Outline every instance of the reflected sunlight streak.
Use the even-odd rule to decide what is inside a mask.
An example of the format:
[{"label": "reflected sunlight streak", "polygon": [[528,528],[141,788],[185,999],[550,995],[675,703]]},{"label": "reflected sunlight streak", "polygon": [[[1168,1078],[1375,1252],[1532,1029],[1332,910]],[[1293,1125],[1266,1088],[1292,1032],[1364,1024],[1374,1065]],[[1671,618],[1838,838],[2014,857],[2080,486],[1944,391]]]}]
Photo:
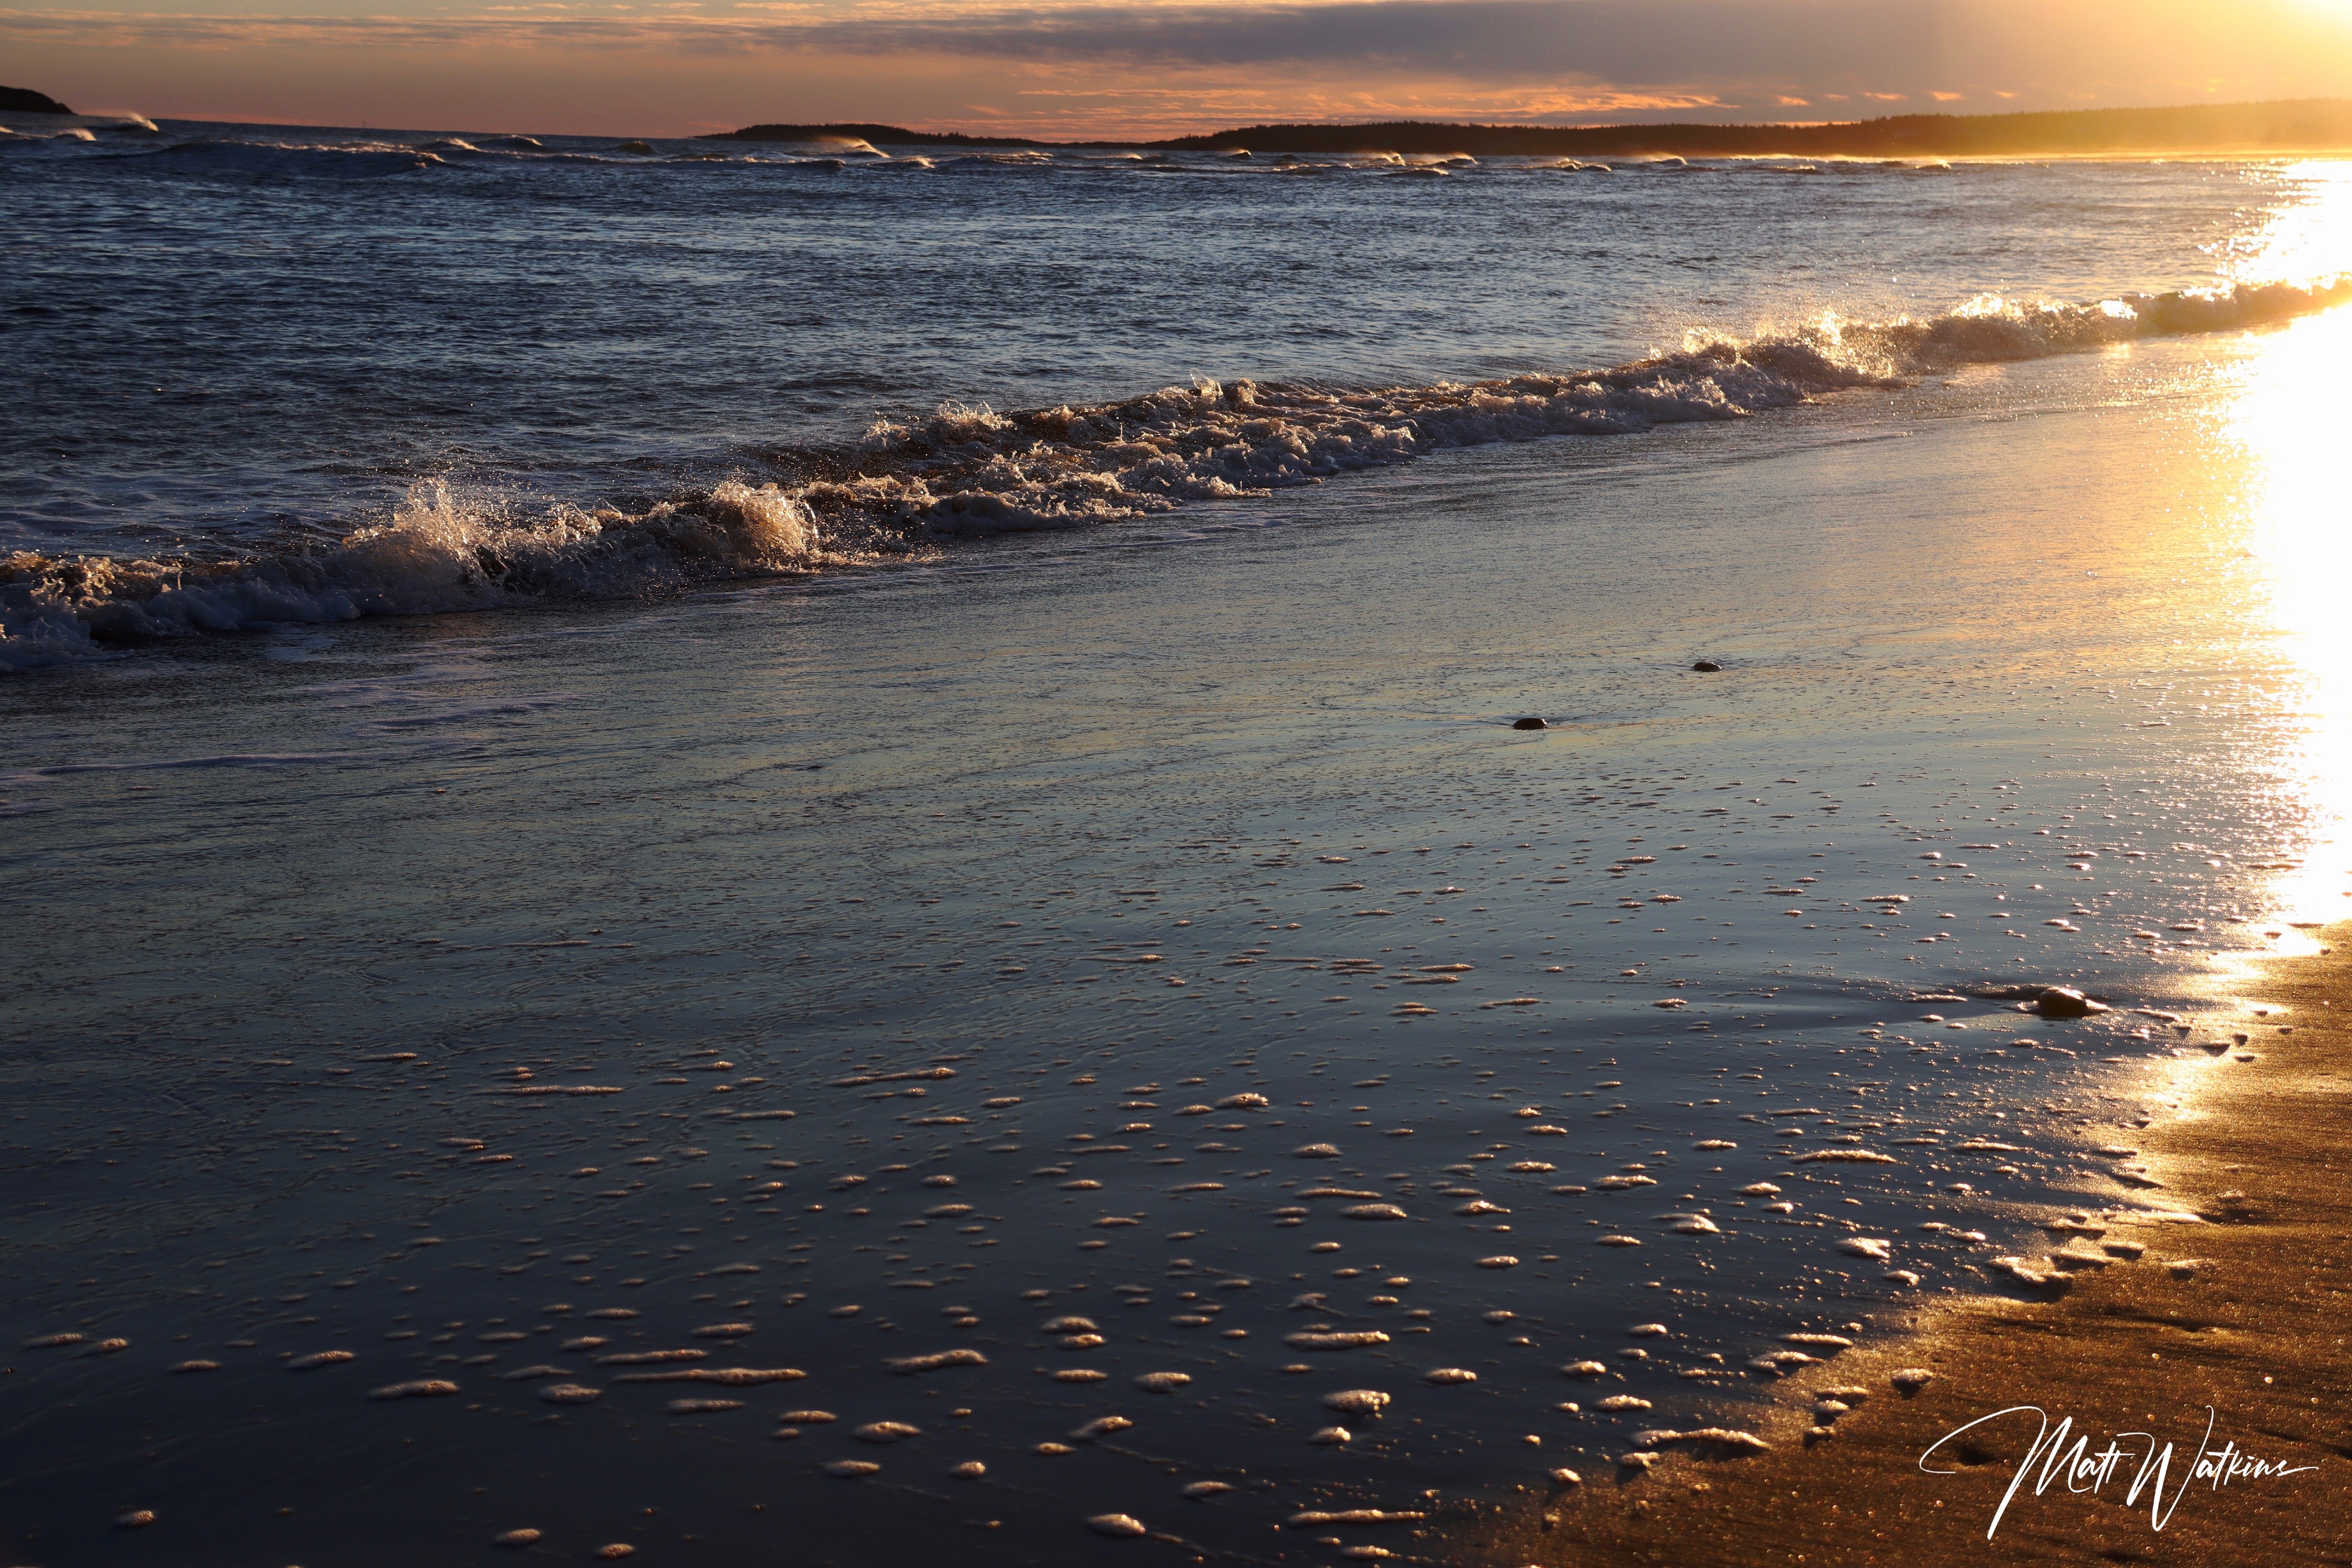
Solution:
[{"label": "reflected sunlight streak", "polygon": [[[2352,818],[2352,617],[2345,602],[2352,562],[2346,527],[2347,482],[2343,417],[2347,375],[2352,373],[2352,310],[2338,310],[2301,321],[2273,339],[2238,403],[2231,423],[2249,458],[2245,547],[2267,568],[2267,623],[2301,679],[2287,694],[2295,721],[2270,766],[2284,808],[2302,819],[2278,823],[2280,859],[2297,858],[2299,868],[2278,874],[2271,896],[2281,919],[2302,922],[2352,917],[2352,846],[2344,828]],[[2352,163],[2299,164],[2283,173],[2305,185],[2307,199],[2277,215],[2261,247],[2238,269],[2242,278],[2300,278],[2342,269],[2352,258]]]}]

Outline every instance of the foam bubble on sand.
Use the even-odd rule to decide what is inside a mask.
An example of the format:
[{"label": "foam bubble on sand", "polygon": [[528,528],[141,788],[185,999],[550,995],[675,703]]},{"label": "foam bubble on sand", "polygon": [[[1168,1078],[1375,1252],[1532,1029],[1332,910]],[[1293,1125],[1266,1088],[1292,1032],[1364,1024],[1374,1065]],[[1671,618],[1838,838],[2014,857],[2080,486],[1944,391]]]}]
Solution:
[{"label": "foam bubble on sand", "polygon": [[380,1401],[409,1397],[430,1397],[453,1395],[460,1392],[459,1385],[451,1381],[434,1379],[421,1379],[383,1385],[371,1391],[370,1397]]},{"label": "foam bubble on sand", "polygon": [[777,1419],[782,1422],[801,1425],[823,1425],[835,1423],[838,1418],[833,1412],[811,1409],[785,1411],[780,1414]]},{"label": "foam bubble on sand", "polygon": [[297,1357],[286,1363],[287,1370],[299,1372],[352,1362],[356,1359],[355,1352],[342,1350],[328,1350]]},{"label": "foam bubble on sand", "polygon": [[891,1444],[919,1435],[919,1428],[907,1423],[885,1420],[869,1423],[856,1428],[853,1435],[860,1440],[878,1444]]},{"label": "foam bubble on sand", "polygon": [[1322,1402],[1327,1408],[1338,1414],[1376,1417],[1391,1401],[1391,1396],[1385,1392],[1365,1389],[1339,1391],[1325,1395]]},{"label": "foam bubble on sand", "polygon": [[1202,1480],[1187,1484],[1180,1489],[1180,1495],[1196,1500],[1202,1500],[1236,1489],[1232,1483],[1214,1480]]},{"label": "foam bubble on sand", "polygon": [[1585,1360],[1564,1364],[1560,1370],[1564,1375],[1580,1378],[1602,1376],[1607,1374],[1609,1369],[1605,1363],[1592,1360]]},{"label": "foam bubble on sand", "polygon": [[601,1397],[601,1390],[573,1384],[565,1383],[547,1385],[538,1390],[537,1397],[544,1402],[567,1405],[578,1405],[591,1403]]},{"label": "foam bubble on sand", "polygon": [[1842,1335],[1822,1332],[1797,1331],[1783,1334],[1780,1337],[1782,1342],[1794,1345],[1837,1350],[1851,1348],[1856,1342]]},{"label": "foam bubble on sand", "polygon": [[1642,1244],[1638,1238],[1621,1235],[1605,1235],[1596,1239],[1598,1245],[1620,1247],[1640,1247]]},{"label": "foam bubble on sand", "polygon": [[633,1545],[624,1542],[613,1542],[597,1549],[595,1556],[602,1560],[620,1560],[635,1554],[635,1549]]},{"label": "foam bubble on sand", "polygon": [[941,1350],[927,1356],[897,1356],[885,1362],[885,1366],[895,1373],[934,1373],[949,1366],[988,1366],[988,1357],[974,1350]]},{"label": "foam bubble on sand", "polygon": [[1343,1446],[1352,1441],[1352,1434],[1345,1427],[1332,1426],[1318,1429],[1312,1436],[1310,1441],[1319,1446]]},{"label": "foam bubble on sand", "polygon": [[168,1372],[181,1374],[208,1372],[218,1369],[219,1363],[209,1360],[195,1359],[180,1362],[168,1368]]},{"label": "foam bubble on sand", "polygon": [[1603,1398],[1596,1403],[1595,1408],[1605,1411],[1614,1412],[1638,1410],[1646,1410],[1652,1408],[1652,1402],[1633,1395],[1619,1394]]},{"label": "foam bubble on sand", "polygon": [[499,1373],[501,1380],[509,1381],[530,1381],[551,1377],[567,1377],[571,1375],[569,1370],[547,1364],[538,1364]]},{"label": "foam bubble on sand", "polygon": [[986,1475],[986,1464],[977,1460],[960,1463],[950,1469],[950,1474],[956,1479],[981,1479]]},{"label": "foam bubble on sand", "polygon": [[1886,1239],[1858,1237],[1847,1237],[1839,1242],[1840,1249],[1846,1253],[1884,1262],[1891,1260],[1892,1242]]},{"label": "foam bubble on sand", "polygon": [[1117,1538],[1139,1538],[1148,1533],[1146,1527],[1131,1516],[1121,1513],[1107,1513],[1087,1518],[1087,1523],[1096,1533]]},{"label": "foam bubble on sand", "polygon": [[560,1348],[568,1352],[579,1353],[601,1348],[610,1342],[609,1339],[594,1336],[583,1336],[564,1341]]},{"label": "foam bubble on sand", "polygon": [[733,1339],[746,1336],[755,1331],[755,1325],[746,1322],[730,1322],[708,1325],[692,1330],[692,1337]]},{"label": "foam bubble on sand", "polygon": [[1477,1381],[1477,1374],[1470,1370],[1460,1368],[1444,1367],[1431,1370],[1424,1374],[1424,1381],[1433,1385],[1454,1385],[1470,1384]]},{"label": "foam bubble on sand", "polygon": [[709,1352],[704,1350],[688,1348],[649,1352],[616,1352],[596,1357],[599,1365],[635,1365],[706,1360]]},{"label": "foam bubble on sand", "polygon": [[1722,1427],[1704,1427],[1686,1431],[1664,1429],[1644,1431],[1636,1434],[1633,1440],[1636,1448],[1651,1449],[1675,1445],[1697,1447],[1729,1454],[1749,1454],[1768,1451],[1769,1444],[1751,1434]]},{"label": "foam bubble on sand", "polygon": [[628,1384],[670,1382],[704,1383],[733,1387],[752,1386],[777,1382],[802,1380],[806,1374],[802,1370],[792,1368],[696,1368],[623,1374],[614,1381]]},{"label": "foam bubble on sand", "polygon": [[1067,1368],[1056,1371],[1051,1374],[1055,1381],[1068,1384],[1089,1384],[1106,1381],[1108,1374],[1098,1370],[1076,1368]]},{"label": "foam bubble on sand", "polygon": [[1134,1380],[1137,1387],[1149,1392],[1171,1394],[1190,1384],[1192,1380],[1190,1374],[1175,1372],[1158,1372],[1139,1375]]},{"label": "foam bubble on sand", "polygon": [[1086,1424],[1068,1434],[1069,1440],[1076,1442],[1092,1442],[1101,1437],[1131,1428],[1136,1423],[1123,1416],[1110,1415],[1097,1418]]},{"label": "foam bubble on sand", "polygon": [[1417,1510],[1386,1510],[1374,1509],[1339,1510],[1303,1510],[1293,1514],[1287,1521],[1292,1528],[1301,1528],[1343,1524],[1359,1525],[1418,1522],[1426,1521],[1427,1513]]},{"label": "foam bubble on sand", "polygon": [[2045,1269],[2036,1268],[2030,1259],[2013,1255],[1991,1258],[1986,1266],[1995,1272],[2005,1276],[2016,1283],[2038,1289],[2063,1294],[2073,1287],[2073,1279],[2069,1275],[2055,1268]]},{"label": "foam bubble on sand", "polygon": [[1494,1255],[1477,1259],[1476,1266],[1482,1268],[1501,1270],[1517,1267],[1520,1260],[1514,1255]]},{"label": "foam bubble on sand", "polygon": [[826,1474],[840,1479],[857,1479],[876,1474],[881,1469],[880,1465],[872,1461],[842,1459],[824,1464],[822,1468]]},{"label": "foam bubble on sand", "polygon": [[505,1547],[517,1548],[533,1545],[542,1539],[542,1532],[537,1529],[524,1528],[505,1531],[493,1538],[492,1543]]},{"label": "foam bubble on sand", "polygon": [[743,1401],[687,1398],[668,1401],[666,1407],[671,1415],[695,1415],[717,1413],[743,1407]]},{"label": "foam bubble on sand", "polygon": [[1406,1211],[1397,1205],[1389,1203],[1356,1204],[1341,1210],[1343,1217],[1360,1220],[1395,1221],[1409,1218]]},{"label": "foam bubble on sand", "polygon": [[29,1349],[48,1348],[60,1348],[84,1342],[87,1336],[81,1333],[68,1331],[49,1334],[30,1338],[23,1342],[24,1348]]},{"label": "foam bubble on sand", "polygon": [[1389,1343],[1391,1338],[1386,1332],[1376,1331],[1307,1331],[1285,1335],[1285,1343],[1296,1349],[1312,1351],[1342,1351]]}]

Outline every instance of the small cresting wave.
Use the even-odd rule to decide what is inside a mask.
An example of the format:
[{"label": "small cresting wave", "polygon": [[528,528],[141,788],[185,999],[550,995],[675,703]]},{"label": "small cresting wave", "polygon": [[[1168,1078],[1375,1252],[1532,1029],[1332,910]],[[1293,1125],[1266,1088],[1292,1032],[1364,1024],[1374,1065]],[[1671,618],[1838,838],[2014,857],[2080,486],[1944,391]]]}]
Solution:
[{"label": "small cresting wave", "polygon": [[1833,320],[1747,339],[1694,332],[1681,348],[1601,371],[1360,389],[1205,380],[1115,403],[1012,412],[947,403],[920,422],[876,421],[856,451],[818,455],[806,466],[825,477],[752,486],[736,480],[637,512],[560,508],[521,523],[462,502],[442,483],[417,487],[388,523],[358,531],[330,548],[200,563],[21,553],[0,560],[0,672],[54,665],[112,644],[268,626],[644,595],[677,587],[904,557],[908,546],[959,536],[1093,526],[1206,501],[1259,496],[1445,448],[1555,436],[1626,434],[1664,425],[1741,419],[1840,393],[1894,388],[1958,365],[2032,360],[2145,338],[2281,323],[2352,300],[2352,275],[2310,284],[2252,284],[2077,304],[2024,303],[1984,296],[1936,317],[1861,324]]}]

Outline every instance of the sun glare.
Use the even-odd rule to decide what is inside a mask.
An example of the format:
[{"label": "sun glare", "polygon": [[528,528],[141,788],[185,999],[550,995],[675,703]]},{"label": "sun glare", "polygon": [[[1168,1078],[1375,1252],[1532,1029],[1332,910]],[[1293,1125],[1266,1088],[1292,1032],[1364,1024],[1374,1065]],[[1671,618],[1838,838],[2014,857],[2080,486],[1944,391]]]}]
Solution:
[{"label": "sun glare", "polygon": [[[2266,565],[2269,602],[2263,611],[2300,679],[2283,697],[2297,705],[2298,723],[2273,764],[2282,802],[2300,802],[2301,833],[2290,836],[2283,822],[2281,849],[2299,848],[2297,868],[2281,873],[2273,891],[2287,920],[2311,921],[2352,916],[2352,619],[2344,604],[2344,584],[2352,579],[2352,539],[2347,539],[2342,401],[2345,366],[2352,362],[2352,310],[2338,309],[2304,321],[2273,337],[2234,409],[2232,429],[2248,456],[2249,550]],[[2305,184],[2308,198],[2282,213],[2240,273],[2250,279],[2323,278],[2352,268],[2352,163],[2298,165],[2286,175]]]}]

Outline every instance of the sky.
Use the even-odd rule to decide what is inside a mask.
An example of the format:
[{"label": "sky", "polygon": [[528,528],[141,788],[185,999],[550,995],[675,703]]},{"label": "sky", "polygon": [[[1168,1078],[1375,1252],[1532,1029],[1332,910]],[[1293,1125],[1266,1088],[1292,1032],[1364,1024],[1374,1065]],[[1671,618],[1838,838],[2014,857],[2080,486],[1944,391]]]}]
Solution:
[{"label": "sky", "polygon": [[1894,112],[1965,113],[2352,95],[2352,0],[121,0],[17,7],[0,3],[0,82],[44,90],[84,112],[425,130],[672,136],[765,122],[864,121],[1050,138],[1181,133],[1271,121],[1415,119],[1551,123],[1853,120]]}]

